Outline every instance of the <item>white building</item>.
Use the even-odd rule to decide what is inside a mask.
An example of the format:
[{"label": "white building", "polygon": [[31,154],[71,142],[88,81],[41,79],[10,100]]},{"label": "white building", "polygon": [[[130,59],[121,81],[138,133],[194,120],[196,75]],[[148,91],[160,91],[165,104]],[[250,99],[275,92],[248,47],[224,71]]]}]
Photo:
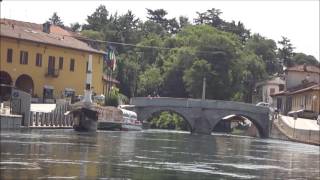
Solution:
[{"label": "white building", "polygon": [[256,103],[261,102],[265,102],[270,104],[274,106],[276,105],[273,101],[271,95],[279,92],[284,90],[285,81],[280,77],[274,77],[274,78],[260,82],[255,85],[255,93],[253,96],[253,102]]}]

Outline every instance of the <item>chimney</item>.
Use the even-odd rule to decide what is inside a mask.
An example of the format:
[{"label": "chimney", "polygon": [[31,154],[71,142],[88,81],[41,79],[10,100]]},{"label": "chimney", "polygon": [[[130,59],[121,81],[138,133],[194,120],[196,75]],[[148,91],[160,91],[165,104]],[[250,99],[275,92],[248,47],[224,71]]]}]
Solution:
[{"label": "chimney", "polygon": [[49,23],[48,21],[44,23],[43,26],[43,32],[48,33],[49,35],[50,31],[50,25],[51,27],[50,21]]}]

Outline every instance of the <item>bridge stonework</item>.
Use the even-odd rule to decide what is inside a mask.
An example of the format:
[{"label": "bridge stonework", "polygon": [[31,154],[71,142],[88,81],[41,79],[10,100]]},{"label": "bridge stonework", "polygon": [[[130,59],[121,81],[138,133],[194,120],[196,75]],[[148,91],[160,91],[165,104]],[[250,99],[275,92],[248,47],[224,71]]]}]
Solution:
[{"label": "bridge stonework", "polygon": [[238,102],[215,100],[207,100],[203,101],[199,99],[170,98],[156,98],[136,97],[131,99],[131,104],[135,106],[133,110],[137,113],[139,120],[144,121],[148,120],[156,114],[165,111],[169,111],[174,112],[182,116],[189,124],[191,128],[191,133],[206,134],[211,134],[215,126],[225,117],[229,115],[237,115],[245,117],[249,119],[257,128],[262,138],[266,138],[269,137],[269,109],[265,107],[256,106],[252,104]]}]

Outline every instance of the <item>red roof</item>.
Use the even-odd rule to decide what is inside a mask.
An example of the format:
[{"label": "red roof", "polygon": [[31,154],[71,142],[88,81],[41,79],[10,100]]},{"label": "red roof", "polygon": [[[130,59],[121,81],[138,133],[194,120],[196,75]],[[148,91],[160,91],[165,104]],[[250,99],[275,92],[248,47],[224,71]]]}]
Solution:
[{"label": "red roof", "polygon": [[320,68],[315,66],[305,65],[297,65],[299,66],[290,67],[285,70],[286,71],[292,71],[305,72],[309,72],[320,73]]},{"label": "red roof", "polygon": [[18,21],[5,19],[1,19],[0,24],[1,24],[0,29],[0,33],[1,37],[4,37],[24,40],[34,42],[46,44],[56,46],[68,48],[95,53],[102,54],[106,53],[103,51],[97,50],[89,46],[88,44],[73,37],[72,36],[72,32],[65,30],[58,26],[54,26],[50,27],[50,33],[46,33],[42,31],[42,25],[33,23]]},{"label": "red roof", "polygon": [[283,91],[270,95],[273,96],[290,95],[297,94],[304,92],[313,90],[314,91],[320,90],[320,84],[310,83],[308,84],[303,86],[303,85],[296,86],[296,88],[291,88],[290,90],[284,91]]},{"label": "red roof", "polygon": [[112,77],[105,75],[103,75],[103,80],[107,82],[111,82],[116,84],[120,84],[120,82],[115,79],[112,78]]}]

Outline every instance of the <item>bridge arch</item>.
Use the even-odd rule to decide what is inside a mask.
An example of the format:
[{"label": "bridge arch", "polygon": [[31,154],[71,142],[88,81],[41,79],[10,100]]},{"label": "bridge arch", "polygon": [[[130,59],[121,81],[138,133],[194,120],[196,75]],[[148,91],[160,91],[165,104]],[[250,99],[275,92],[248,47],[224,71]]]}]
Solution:
[{"label": "bridge arch", "polygon": [[220,117],[220,120],[218,117],[218,121],[213,125],[212,130],[213,131],[214,129],[219,123],[226,120],[229,120],[224,118],[227,118],[225,117],[232,116],[232,117],[228,119],[236,118],[245,119],[249,120],[252,124],[257,129],[259,136],[259,137],[263,136],[265,132],[264,133],[264,128],[262,126],[259,121],[255,120],[255,118],[253,118],[247,115],[241,114],[232,114],[222,117]]},{"label": "bridge arch", "polygon": [[245,117],[251,121],[257,128],[260,134],[260,137],[265,138],[269,136],[269,109],[264,107],[255,106],[254,104],[250,104],[238,102],[215,100],[188,99],[180,98],[174,98],[164,97],[151,99],[146,97],[136,97],[131,99],[131,104],[134,105],[139,119],[144,120],[148,118],[154,113],[158,111],[173,111],[176,113],[181,115],[184,119],[188,121],[191,127],[191,132],[201,134],[210,134],[219,121],[224,117],[233,114],[240,116]]},{"label": "bridge arch", "polygon": [[163,112],[170,112],[179,115],[187,124],[190,132],[193,126],[193,121],[186,116],[185,112],[182,111],[178,109],[172,108],[151,108],[149,109],[143,109],[144,113],[139,113],[140,116],[138,117],[139,119],[140,120],[144,122],[146,121],[150,122],[148,121],[152,120],[150,119],[159,115]]}]

